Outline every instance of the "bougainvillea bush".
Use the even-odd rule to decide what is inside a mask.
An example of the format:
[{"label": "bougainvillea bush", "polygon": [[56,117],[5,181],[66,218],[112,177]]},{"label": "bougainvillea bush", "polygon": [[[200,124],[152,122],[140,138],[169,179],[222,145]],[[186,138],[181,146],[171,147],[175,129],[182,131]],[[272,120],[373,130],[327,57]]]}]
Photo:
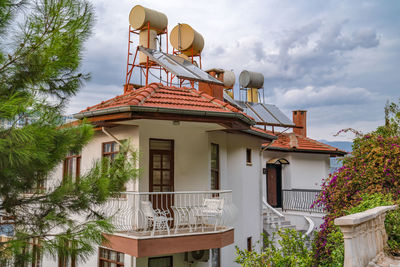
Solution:
[{"label": "bougainvillea bush", "polygon": [[[315,265],[322,266],[332,261],[331,257],[332,253],[332,242],[338,242],[339,238],[333,238],[337,229],[333,222],[335,218],[346,215],[351,208],[358,206],[366,195],[371,195],[376,193],[386,195],[390,194],[395,202],[400,201],[400,137],[399,133],[400,111],[399,106],[393,103],[386,106],[386,125],[380,127],[375,131],[371,133],[363,135],[358,135],[353,142],[353,150],[352,155],[343,159],[343,167],[332,174],[323,182],[322,191],[318,199],[314,205],[324,205],[326,215],[325,220],[317,237],[314,245],[315,261]],[[393,244],[392,248],[395,248],[397,244]]]}]

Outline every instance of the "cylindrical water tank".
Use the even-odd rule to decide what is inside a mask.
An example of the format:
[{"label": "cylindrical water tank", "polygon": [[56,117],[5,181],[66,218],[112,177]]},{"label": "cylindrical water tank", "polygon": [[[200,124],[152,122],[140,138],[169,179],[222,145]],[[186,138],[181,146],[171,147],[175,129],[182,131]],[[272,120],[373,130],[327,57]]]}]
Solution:
[{"label": "cylindrical water tank", "polygon": [[159,33],[165,30],[168,24],[168,19],[166,15],[160,12],[144,7],[140,5],[135,5],[131,10],[129,16],[129,23],[134,29],[139,30],[146,28],[150,21],[150,27],[155,30]]},{"label": "cylindrical water tank", "polygon": [[204,40],[201,34],[194,30],[190,25],[186,24],[179,24],[173,28],[170,35],[170,41],[172,46],[177,50],[189,56],[196,56],[200,54],[204,47]]},{"label": "cylindrical water tank", "polygon": [[263,74],[255,72],[252,72],[245,70],[241,72],[239,78],[239,83],[242,88],[254,88],[258,89],[263,87],[264,82],[264,78]]},{"label": "cylindrical water tank", "polygon": [[[141,30],[139,34],[139,45],[147,48],[156,49],[157,41],[157,32],[154,30],[150,30],[149,34],[148,31],[149,30]],[[146,64],[147,60],[147,56],[144,53],[140,52],[139,53],[139,64]]]},{"label": "cylindrical water tank", "polygon": [[223,75],[223,79],[224,87],[227,88],[232,88],[234,86],[235,82],[235,76],[234,72],[225,70]]}]

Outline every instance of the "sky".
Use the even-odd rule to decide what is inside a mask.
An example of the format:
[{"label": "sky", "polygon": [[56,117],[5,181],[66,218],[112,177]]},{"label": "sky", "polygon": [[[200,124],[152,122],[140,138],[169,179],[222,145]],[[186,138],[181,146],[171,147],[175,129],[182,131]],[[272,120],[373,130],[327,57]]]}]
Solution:
[{"label": "sky", "polygon": [[291,110],[307,110],[307,129],[309,138],[335,141],[352,139],[352,134],[334,136],[339,130],[351,127],[363,132],[371,131],[384,122],[384,108],[386,101],[397,101],[400,96],[400,1],[396,0],[375,1],[305,0],[257,0],[243,1],[233,0],[203,1],[178,0],[158,1],[154,0],[136,1],[120,0],[116,1],[102,0],[92,0],[96,14],[96,22],[93,32],[85,47],[82,70],[91,73],[92,78],[70,102],[67,111],[71,114],[76,113],[85,108],[122,93],[125,80],[129,22],[128,18],[130,9],[137,4],[163,12],[168,18],[169,31],[179,23],[188,23],[205,38],[205,45],[202,55],[203,69],[218,68],[233,70],[237,79],[242,70],[262,72],[265,78],[264,87],[265,103],[275,104],[291,119]]}]

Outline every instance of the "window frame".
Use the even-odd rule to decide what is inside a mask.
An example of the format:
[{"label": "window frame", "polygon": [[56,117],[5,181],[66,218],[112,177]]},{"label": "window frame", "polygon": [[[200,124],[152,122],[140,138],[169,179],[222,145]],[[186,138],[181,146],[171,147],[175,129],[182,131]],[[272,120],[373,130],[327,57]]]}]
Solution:
[{"label": "window frame", "polygon": [[63,167],[63,183],[66,182],[66,179],[69,178],[67,173],[68,171],[68,166],[69,160],[77,158],[76,159],[75,178],[75,182],[79,181],[80,174],[81,160],[81,153],[77,154],[74,154],[66,156],[64,160]]},{"label": "window frame", "polygon": [[[106,142],[103,142],[102,145],[102,155],[101,153],[102,159],[108,157],[110,158],[110,161],[113,161],[112,155],[115,155],[119,153],[120,152],[119,143],[116,141],[110,141]],[[105,145],[109,144],[113,144],[114,143],[118,146],[118,150],[117,151],[107,152],[103,151],[105,150]],[[119,142],[121,142],[120,140]]]},{"label": "window frame", "polygon": [[[62,255],[61,256],[59,252],[58,257],[58,267],[76,267],[76,257],[74,256],[66,257]],[[65,243],[64,243],[66,247],[70,247],[71,243],[66,241]]]},{"label": "window frame", "polygon": [[[154,187],[160,187],[160,192],[174,192],[175,188],[174,183],[175,161],[174,162],[175,152],[175,139],[165,139],[153,138],[149,138],[149,192],[154,192]],[[153,171],[158,169],[163,170],[163,168],[154,168],[154,163],[153,158],[154,154],[160,154],[169,155],[170,161],[170,165],[168,169],[167,168],[164,170],[169,171],[170,176],[169,179],[169,183],[163,183],[163,179],[161,178],[160,184],[154,184],[154,176]],[[154,149],[151,148],[151,141],[164,141],[170,143],[170,150]],[[170,191],[163,191],[163,188],[168,186],[170,189]]]},{"label": "window frame", "polygon": [[170,260],[170,266],[173,267],[173,256],[163,256],[159,257],[149,257],[148,260],[148,267],[152,267],[150,266],[151,260],[153,260],[163,258],[169,258]]},{"label": "window frame", "polygon": [[[102,266],[101,263],[112,263],[116,264],[116,267],[124,267],[125,265],[125,254],[122,252],[116,251],[108,248],[100,247],[99,246],[98,255],[98,266],[100,267]],[[108,258],[101,257],[101,250],[106,250],[110,252],[116,252],[117,254],[117,258],[118,260],[118,252],[120,255],[121,253],[124,260],[124,262],[120,262],[117,260],[108,259]]]},{"label": "window frame", "polygon": [[[211,156],[210,173],[211,177],[210,186],[211,190],[220,190],[220,157],[219,144],[213,143],[211,143]],[[213,147],[216,147],[217,155],[216,162],[217,168],[213,168],[212,166],[212,162],[213,158],[212,159],[213,153]],[[212,188],[212,185],[213,173],[216,173],[216,186],[217,184],[216,188]]]},{"label": "window frame", "polygon": [[42,239],[35,237],[29,239],[23,249],[23,253],[31,253],[32,257],[30,260],[26,261],[23,262],[23,267],[42,267],[43,255],[41,240]]},{"label": "window frame", "polygon": [[252,166],[252,149],[250,148],[246,148],[246,165],[248,166]]},{"label": "window frame", "polygon": [[247,238],[247,249],[250,253],[252,250],[252,237],[251,236]]}]

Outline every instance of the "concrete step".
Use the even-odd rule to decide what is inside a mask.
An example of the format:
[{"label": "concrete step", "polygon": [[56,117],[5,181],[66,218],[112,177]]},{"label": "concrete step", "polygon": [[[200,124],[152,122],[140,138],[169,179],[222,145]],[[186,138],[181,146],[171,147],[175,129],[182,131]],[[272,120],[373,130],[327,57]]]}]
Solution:
[{"label": "concrete step", "polygon": [[291,222],[286,220],[282,221],[280,223],[281,226],[286,225],[291,225]]},{"label": "concrete step", "polygon": [[283,225],[279,228],[290,229],[295,229],[295,226],[293,225]]},{"label": "concrete step", "polygon": [[264,218],[263,221],[266,222],[278,222],[282,220],[282,219],[275,217],[267,217],[269,218]]}]

